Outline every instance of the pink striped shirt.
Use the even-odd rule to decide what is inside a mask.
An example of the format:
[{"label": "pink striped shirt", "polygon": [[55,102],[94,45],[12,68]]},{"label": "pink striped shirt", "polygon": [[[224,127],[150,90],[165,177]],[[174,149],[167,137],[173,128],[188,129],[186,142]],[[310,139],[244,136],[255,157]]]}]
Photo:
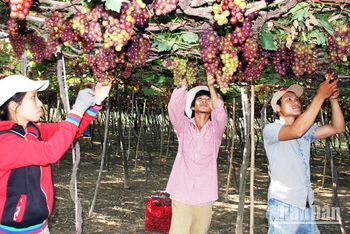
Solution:
[{"label": "pink striped shirt", "polygon": [[178,139],[178,151],[169,179],[166,190],[172,199],[181,202],[192,205],[199,205],[210,204],[218,199],[217,159],[219,150],[227,119],[227,115],[223,105],[223,99],[219,96],[216,110],[212,108],[211,119],[203,127],[200,132],[195,124],[194,119],[187,118],[184,114],[187,92],[186,88],[176,88],[171,97],[168,108],[169,116],[172,123]]}]

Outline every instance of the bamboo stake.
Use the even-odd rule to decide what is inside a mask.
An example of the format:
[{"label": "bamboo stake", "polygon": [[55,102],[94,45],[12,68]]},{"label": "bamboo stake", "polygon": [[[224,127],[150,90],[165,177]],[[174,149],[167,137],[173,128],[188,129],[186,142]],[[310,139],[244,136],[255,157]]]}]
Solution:
[{"label": "bamboo stake", "polygon": [[167,147],[166,156],[164,157],[168,158],[169,154],[170,145],[171,131],[172,129],[170,124],[169,123],[168,121],[168,134]]},{"label": "bamboo stake", "polygon": [[110,109],[109,99],[108,97],[107,105],[105,126],[104,139],[103,148],[101,158],[100,168],[97,181],[96,184],[94,195],[88,215],[90,218],[93,212],[96,201],[102,175],[104,163],[105,156],[107,144],[108,136],[109,125],[107,124],[109,123]]},{"label": "bamboo stake", "polygon": [[118,106],[118,127],[119,143],[121,151],[121,156],[123,160],[123,177],[124,187],[125,189],[129,188],[129,177],[128,170],[129,172],[128,159],[126,153],[125,145],[124,140],[124,136],[122,130],[122,114],[120,89],[119,88],[117,92]]},{"label": "bamboo stake", "polygon": [[144,123],[143,119],[145,114],[146,107],[146,103],[147,101],[145,98],[143,108],[143,112],[141,116],[140,131],[139,130],[138,140],[136,148],[135,159],[135,167],[134,167],[136,170],[137,162],[138,154],[138,150],[140,143],[141,136],[143,127],[143,121]]},{"label": "bamboo stake", "polygon": [[130,116],[131,115],[129,123],[128,139],[128,147],[127,154],[127,158],[128,160],[130,156],[131,142],[131,134],[132,122],[132,118],[134,111],[134,92],[132,92],[132,101],[131,112]]},{"label": "bamboo stake", "polygon": [[230,180],[231,180],[233,164],[234,146],[235,127],[235,99],[233,96],[232,113],[232,131],[231,129],[232,135],[231,146],[230,155],[229,170],[227,178],[227,183],[225,197],[225,202],[228,202],[228,196],[230,184]]},{"label": "bamboo stake", "polygon": [[161,137],[160,142],[160,165],[161,163],[161,158],[163,149],[164,139],[163,124],[164,126],[164,110],[162,105],[161,107],[161,118],[159,122],[160,134],[160,139]]},{"label": "bamboo stake", "polygon": [[[345,227],[345,223],[344,218],[342,214],[342,209],[341,209],[338,197],[337,187],[338,183],[338,174],[336,166],[335,167],[332,152],[330,146],[330,137],[328,137],[327,139],[326,137],[326,142],[325,146],[326,154],[328,157],[329,162],[331,171],[332,181],[332,190],[333,194],[332,199],[334,207],[339,208],[339,212],[337,212],[337,219],[339,223],[340,229],[342,234],[346,234],[347,232]],[[325,121],[323,118],[321,119],[322,123],[322,125],[325,125],[325,122],[329,123],[327,116]]]},{"label": "bamboo stake", "polygon": [[244,88],[241,88],[242,103],[243,115],[244,125],[244,129],[245,143],[243,153],[243,158],[240,171],[239,197],[239,202],[237,214],[236,225],[236,234],[242,234],[243,232],[243,225],[244,213],[245,199],[246,177],[247,166],[249,162],[250,141],[249,140],[250,136],[249,131],[250,126],[249,122],[250,120],[249,116],[250,114],[249,107],[250,109],[249,104],[247,96],[244,92]]},{"label": "bamboo stake", "polygon": [[250,177],[250,234],[254,234],[254,190],[255,162],[255,155],[254,128],[254,112],[255,96],[255,92],[254,85],[251,85],[251,122],[250,120],[251,130],[251,139],[250,137],[251,143],[251,158]]}]

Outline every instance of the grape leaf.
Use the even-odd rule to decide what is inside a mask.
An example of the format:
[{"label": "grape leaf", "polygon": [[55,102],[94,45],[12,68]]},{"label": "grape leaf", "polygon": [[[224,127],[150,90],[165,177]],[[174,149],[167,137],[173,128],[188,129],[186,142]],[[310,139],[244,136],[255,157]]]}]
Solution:
[{"label": "grape leaf", "polygon": [[260,39],[262,47],[264,48],[262,49],[269,50],[273,50],[275,51],[277,49],[274,43],[273,36],[273,34],[271,33],[263,32],[265,33],[261,33]]},{"label": "grape leaf", "polygon": [[184,42],[191,43],[196,43],[198,40],[198,35],[195,33],[190,32],[186,32],[182,34],[182,38]]},{"label": "grape leaf", "polygon": [[173,43],[172,44],[172,49],[173,51],[177,51],[179,48],[179,46],[177,44]]},{"label": "grape leaf", "polygon": [[152,45],[153,48],[158,48],[158,52],[170,51],[172,47],[172,43],[170,46],[168,43],[164,43],[158,40],[154,40],[153,44]]},{"label": "grape leaf", "polygon": [[289,13],[294,14],[296,14],[298,11],[310,6],[307,2],[301,2],[299,3],[289,10]]},{"label": "grape leaf", "polygon": [[161,89],[158,88],[152,85],[150,88],[146,87],[143,87],[142,90],[144,95],[147,96],[160,96],[161,94]]},{"label": "grape leaf", "polygon": [[19,73],[22,69],[22,63],[17,63],[15,66],[15,70],[19,71]]},{"label": "grape leaf", "polygon": [[313,38],[317,39],[316,40],[316,42],[319,46],[320,45],[326,44],[326,38],[323,32],[322,32],[318,30],[314,30],[310,33],[310,37]]},{"label": "grape leaf", "polygon": [[163,75],[159,75],[158,84],[162,84],[166,81],[166,77]]},{"label": "grape leaf", "polygon": [[333,36],[334,36],[334,31],[331,25],[328,21],[327,17],[326,16],[322,16],[318,19],[321,25],[327,32]]},{"label": "grape leaf", "polygon": [[153,96],[155,93],[153,90],[147,87],[143,87],[142,90],[143,94],[146,96]]},{"label": "grape leaf", "polygon": [[119,13],[121,8],[122,0],[106,0],[106,6],[110,9]]},{"label": "grape leaf", "polygon": [[0,56],[0,62],[4,61],[8,61],[8,56]]},{"label": "grape leaf", "polygon": [[271,74],[269,77],[269,83],[272,84],[280,84],[281,82],[281,75],[279,74]]},{"label": "grape leaf", "polygon": [[309,4],[305,2],[300,2],[302,3],[299,3],[294,7],[291,9],[290,9],[289,13],[293,15],[293,18],[292,16],[291,21],[295,20],[302,21],[304,19],[309,17],[309,12],[310,6]]}]

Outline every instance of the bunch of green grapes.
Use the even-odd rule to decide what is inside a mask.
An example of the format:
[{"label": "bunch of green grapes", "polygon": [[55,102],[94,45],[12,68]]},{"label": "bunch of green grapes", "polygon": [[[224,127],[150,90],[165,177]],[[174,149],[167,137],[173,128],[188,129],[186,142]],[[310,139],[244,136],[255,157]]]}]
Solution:
[{"label": "bunch of green grapes", "polygon": [[232,79],[233,79],[233,75],[237,70],[237,66],[238,68],[239,61],[237,53],[238,53],[238,49],[234,45],[231,40],[232,34],[228,34],[223,38],[222,43],[220,48],[221,52],[220,56],[222,64],[223,64],[221,76],[217,76],[217,82],[220,87],[220,90],[225,93],[230,90],[229,89],[229,84]]},{"label": "bunch of green grapes", "polygon": [[195,61],[188,61],[186,68],[186,72],[185,75],[188,85],[191,86],[196,83],[197,77],[199,71],[198,70],[197,65]]}]

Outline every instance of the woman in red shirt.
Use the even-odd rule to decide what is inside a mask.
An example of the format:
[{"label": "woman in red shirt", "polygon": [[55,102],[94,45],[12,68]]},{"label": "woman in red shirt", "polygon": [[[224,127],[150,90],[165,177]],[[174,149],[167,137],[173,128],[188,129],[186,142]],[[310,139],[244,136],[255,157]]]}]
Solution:
[{"label": "woman in red shirt", "polygon": [[111,85],[104,86],[100,83],[97,84],[95,90],[87,89],[80,91],[73,107],[68,114],[66,120],[56,123],[37,123],[42,115],[42,102],[38,99],[37,92],[45,90],[49,86],[49,81],[34,81],[22,75],[12,75],[0,80],[0,202],[0,234],[10,233],[43,234],[49,234],[47,221],[52,212],[54,205],[54,188],[51,168],[51,164],[56,163],[65,153],[72,143],[92,121],[102,107],[103,100],[108,96]]}]

